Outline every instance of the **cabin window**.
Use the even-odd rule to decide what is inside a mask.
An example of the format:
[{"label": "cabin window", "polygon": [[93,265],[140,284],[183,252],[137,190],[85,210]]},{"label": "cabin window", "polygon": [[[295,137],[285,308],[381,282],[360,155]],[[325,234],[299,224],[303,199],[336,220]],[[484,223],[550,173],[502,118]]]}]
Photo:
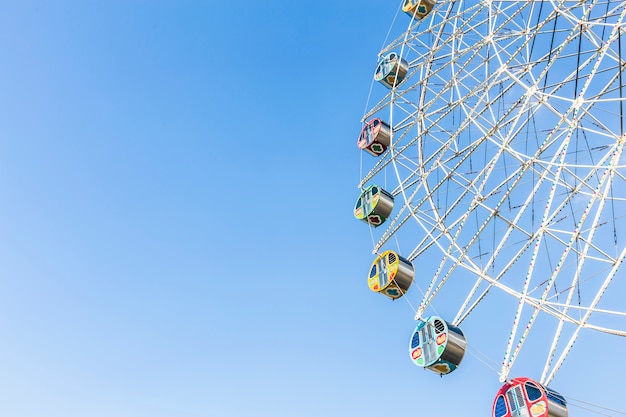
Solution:
[{"label": "cabin window", "polygon": [[534,384],[530,382],[526,382],[525,387],[526,391],[529,401],[533,402],[541,398],[542,396],[542,391]]},{"label": "cabin window", "polygon": [[419,336],[419,332],[415,332],[412,338],[411,343],[411,349],[414,349],[419,346],[420,341]]},{"label": "cabin window", "polygon": [[501,395],[499,395],[497,399],[495,404],[494,417],[502,417],[506,416],[507,412],[507,408],[505,398]]},{"label": "cabin window", "polygon": [[444,323],[440,320],[434,320],[434,324],[435,328],[437,334],[440,334],[444,332],[445,331],[445,327]]},{"label": "cabin window", "polygon": [[564,398],[559,394],[549,389],[546,389],[546,394],[548,398],[549,399],[559,404],[564,407],[566,407],[566,402]]},{"label": "cabin window", "polygon": [[373,265],[370,271],[370,278],[372,278],[376,275],[377,267],[376,265]]}]

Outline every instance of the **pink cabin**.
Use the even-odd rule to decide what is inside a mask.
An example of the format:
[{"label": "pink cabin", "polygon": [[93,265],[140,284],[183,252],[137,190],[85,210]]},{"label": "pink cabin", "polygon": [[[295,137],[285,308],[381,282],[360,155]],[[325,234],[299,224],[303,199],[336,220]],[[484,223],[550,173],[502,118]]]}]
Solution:
[{"label": "pink cabin", "polygon": [[494,401],[492,412],[492,417],[568,417],[567,405],[565,400],[561,394],[529,378],[519,377],[506,382],[499,391]]}]

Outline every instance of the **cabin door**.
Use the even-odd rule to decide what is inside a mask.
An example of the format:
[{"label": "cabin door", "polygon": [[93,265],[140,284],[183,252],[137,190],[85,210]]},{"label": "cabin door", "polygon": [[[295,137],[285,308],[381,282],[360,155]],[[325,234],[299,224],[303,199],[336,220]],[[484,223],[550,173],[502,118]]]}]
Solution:
[{"label": "cabin door", "polygon": [[387,266],[387,257],[381,257],[378,262],[378,272],[379,288],[382,289],[386,286],[388,282],[389,272]]},{"label": "cabin door", "polygon": [[507,391],[506,395],[511,411],[511,417],[529,417],[529,413],[521,385],[516,385]]},{"label": "cabin door", "polygon": [[422,345],[424,357],[424,361],[427,365],[436,359],[436,346],[434,330],[435,330],[433,325],[427,322],[420,331],[420,337],[422,341]]},{"label": "cabin door", "polygon": [[365,216],[369,215],[373,210],[373,200],[372,191],[371,189],[364,193],[364,194],[362,198],[363,202],[363,212]]}]

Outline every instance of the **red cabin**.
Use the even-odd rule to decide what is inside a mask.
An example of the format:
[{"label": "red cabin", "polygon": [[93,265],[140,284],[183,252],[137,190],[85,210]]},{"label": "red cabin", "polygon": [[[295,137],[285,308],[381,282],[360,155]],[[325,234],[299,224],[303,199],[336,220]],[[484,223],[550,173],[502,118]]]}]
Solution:
[{"label": "red cabin", "polygon": [[567,405],[563,396],[547,387],[529,378],[519,377],[505,383],[499,391],[494,401],[492,412],[492,417],[568,417]]}]

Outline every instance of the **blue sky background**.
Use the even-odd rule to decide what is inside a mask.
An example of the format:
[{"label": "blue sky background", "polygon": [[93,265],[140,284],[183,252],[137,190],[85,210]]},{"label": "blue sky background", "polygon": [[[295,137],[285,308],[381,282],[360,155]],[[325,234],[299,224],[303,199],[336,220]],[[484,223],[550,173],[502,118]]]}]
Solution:
[{"label": "blue sky background", "polygon": [[[0,416],[22,417],[91,416],[367,416],[421,414],[432,415],[487,415],[500,384],[495,373],[468,355],[458,372],[443,378],[417,368],[408,361],[407,343],[415,322],[405,303],[392,303],[368,291],[365,277],[372,259],[368,228],[352,218],[352,206],[357,196],[360,154],[355,144],[378,53],[397,8],[395,2],[319,0],[315,2],[145,1],[24,1],[0,2],[0,264]],[[577,343],[578,358],[557,377],[553,386],[564,394],[619,409],[623,345],[601,335]],[[488,311],[474,323],[473,339],[491,336],[488,321],[499,315]],[[606,364],[589,357],[601,345]]]}]

